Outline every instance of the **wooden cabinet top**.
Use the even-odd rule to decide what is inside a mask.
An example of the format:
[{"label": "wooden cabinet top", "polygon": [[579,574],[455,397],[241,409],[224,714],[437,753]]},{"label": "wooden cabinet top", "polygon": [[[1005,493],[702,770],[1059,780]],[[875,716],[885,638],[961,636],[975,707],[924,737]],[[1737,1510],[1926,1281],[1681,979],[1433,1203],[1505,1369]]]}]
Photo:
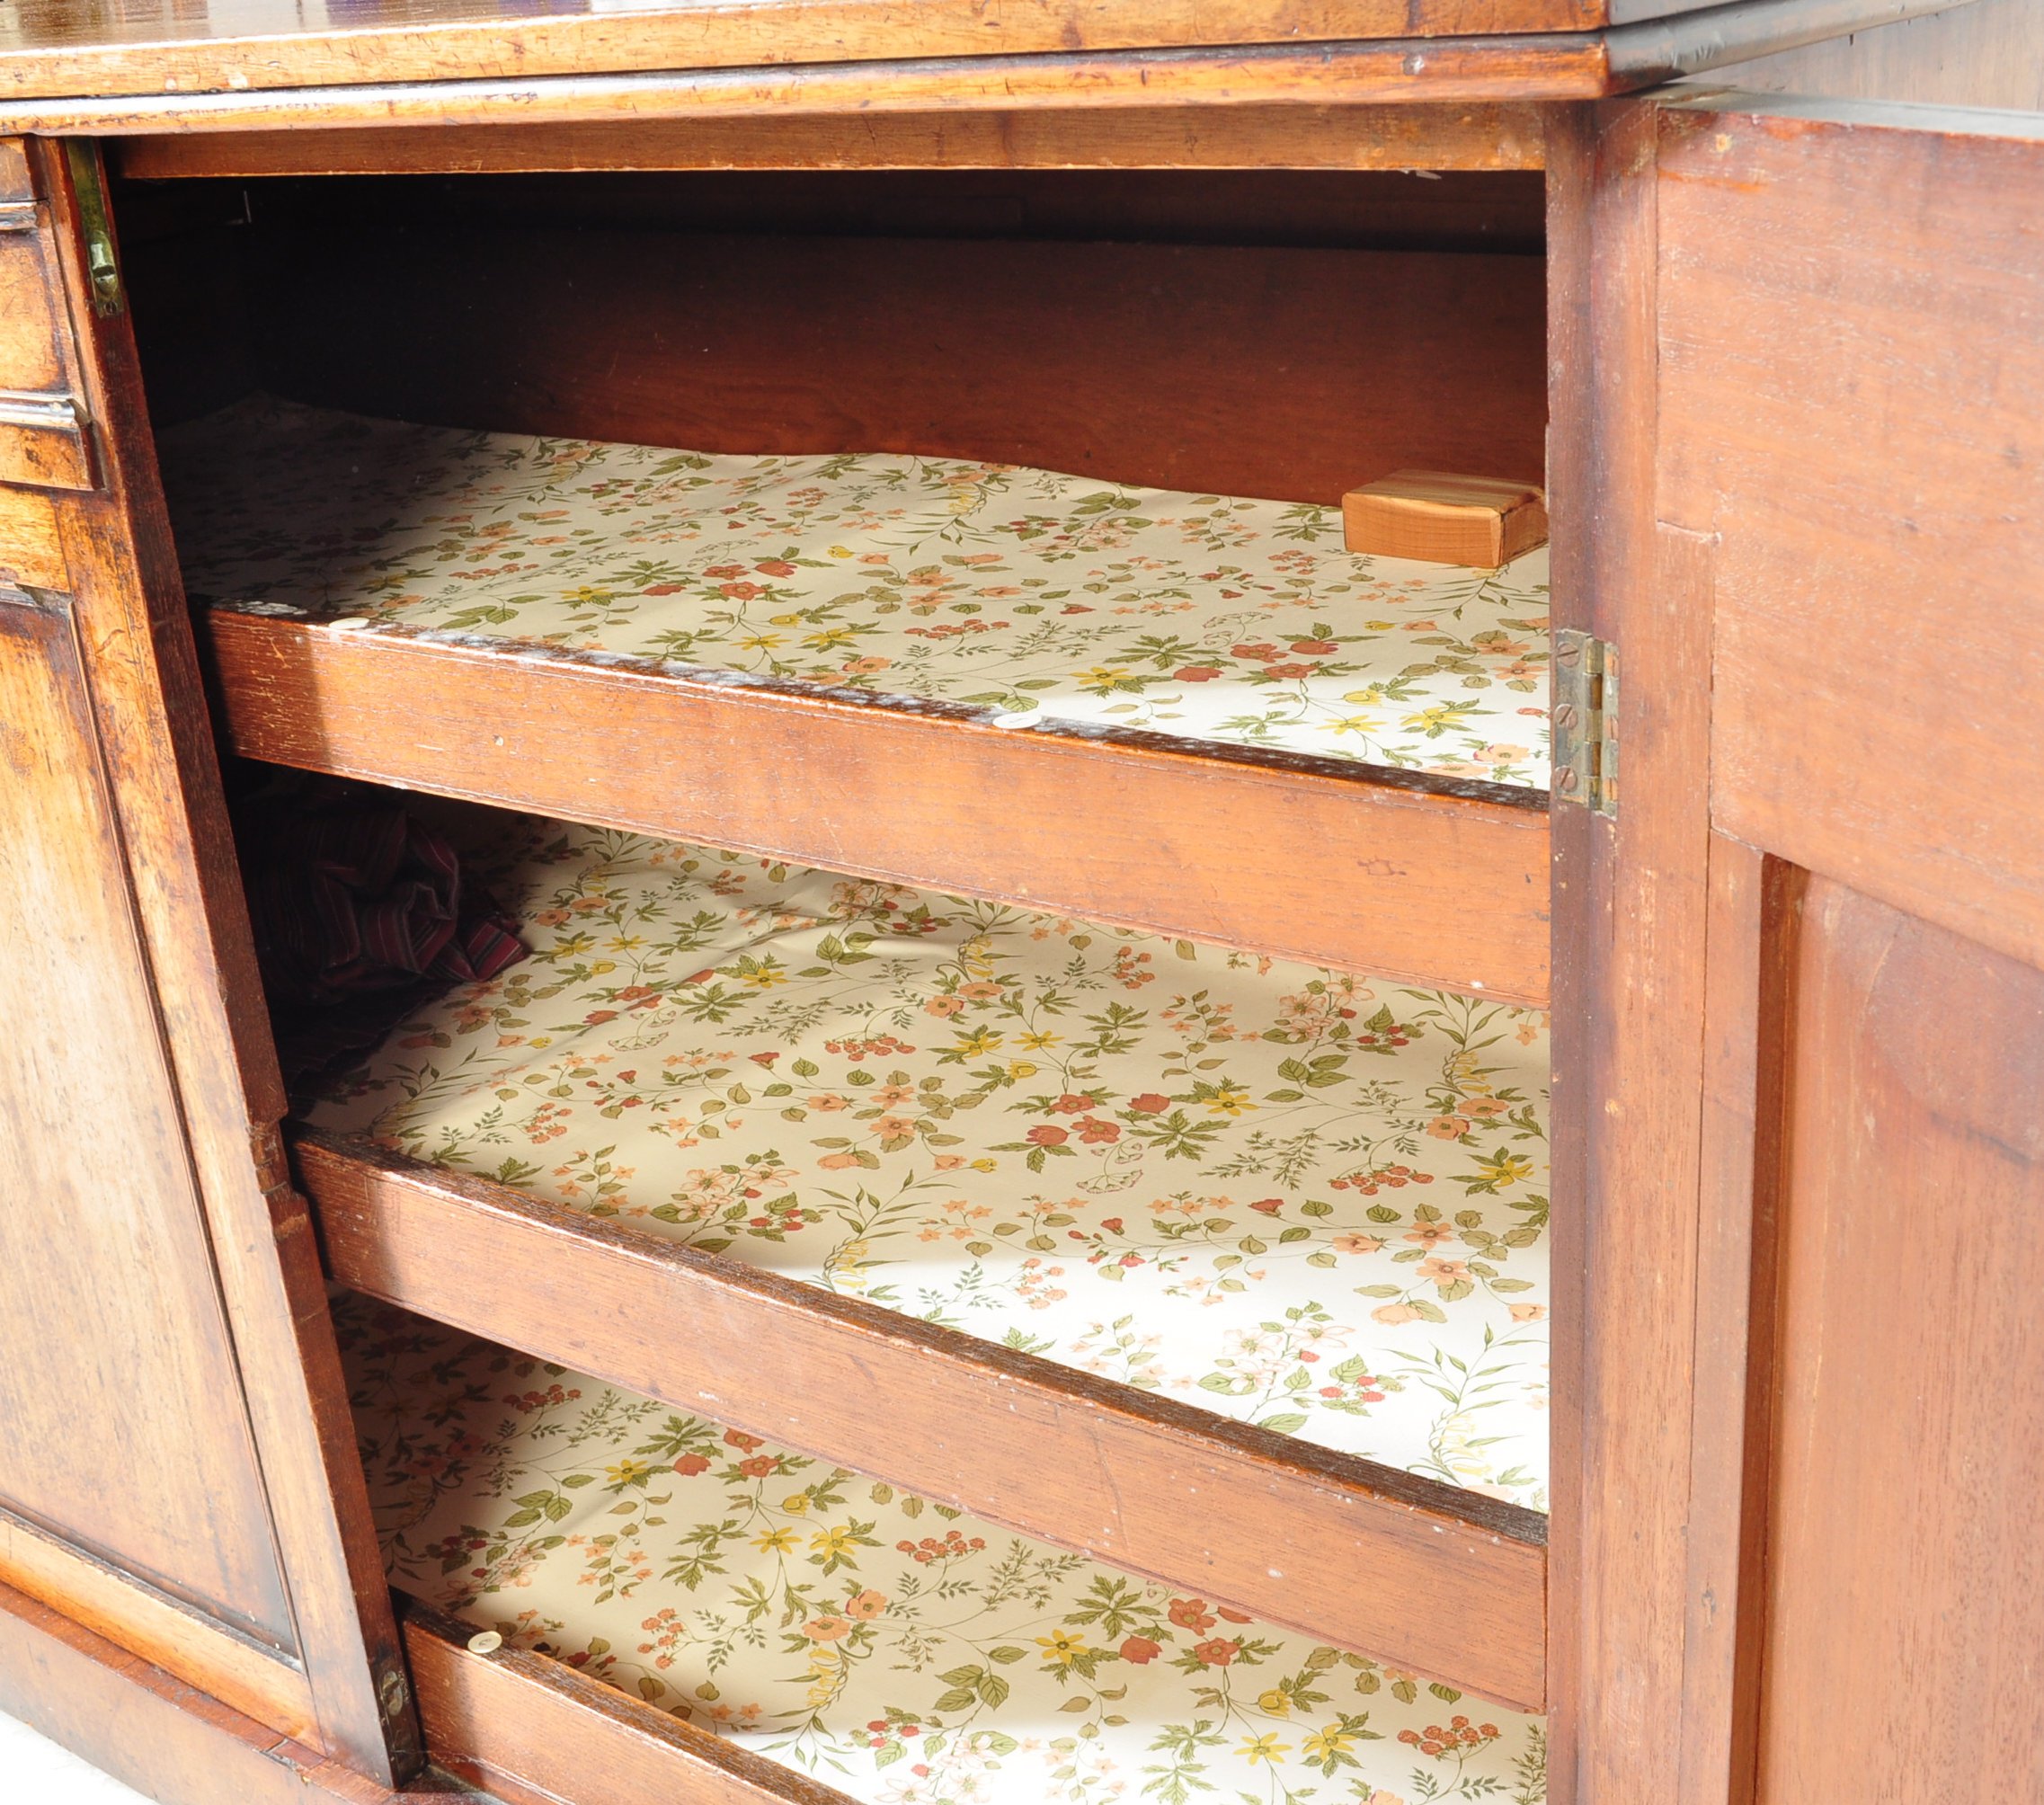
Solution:
[{"label": "wooden cabinet top", "polygon": [[[271,90],[318,91],[335,99],[353,90],[360,115],[375,112],[369,93],[423,83],[528,84],[804,65],[901,65],[1000,58],[1056,64],[1069,89],[1084,89],[1102,61],[1222,58],[1228,91],[1203,100],[1569,99],[1622,91],[1731,59],[1951,4],[1938,0],[1755,0],[1711,8],[1696,0],[12,0],[0,6],[0,102],[9,128],[67,131],[147,129],[133,116],[236,119]],[[1302,61],[1320,67],[1320,79],[1298,93]],[[1183,69],[1163,71],[1167,89],[1185,85]],[[1000,104],[974,94],[949,104]]]}]

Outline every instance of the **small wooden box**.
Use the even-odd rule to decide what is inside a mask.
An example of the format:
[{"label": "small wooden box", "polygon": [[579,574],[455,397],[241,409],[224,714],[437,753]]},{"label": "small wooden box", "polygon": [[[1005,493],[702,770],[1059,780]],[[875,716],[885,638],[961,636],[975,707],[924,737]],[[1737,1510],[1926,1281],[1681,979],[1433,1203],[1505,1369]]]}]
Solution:
[{"label": "small wooden box", "polygon": [[1417,470],[1401,470],[1344,494],[1342,505],[1346,548],[1353,552],[1493,569],[1546,542],[1549,523],[1542,490],[1520,482]]}]

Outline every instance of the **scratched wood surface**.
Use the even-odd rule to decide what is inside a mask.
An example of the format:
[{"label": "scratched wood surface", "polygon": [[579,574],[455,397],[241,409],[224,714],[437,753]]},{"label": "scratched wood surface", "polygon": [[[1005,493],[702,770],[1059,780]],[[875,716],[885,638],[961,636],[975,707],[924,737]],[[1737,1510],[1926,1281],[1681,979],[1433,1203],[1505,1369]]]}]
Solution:
[{"label": "scratched wood surface", "polygon": [[[1266,1432],[722,1258],[619,1230],[511,1189],[312,1130],[295,1136],[299,1177],[317,1205],[330,1272],[348,1286],[953,1503],[957,1507],[1170,1584],[1199,1585],[1263,1618],[1526,1710],[1543,1698],[1544,1521],[1525,1509]],[[812,1409],[813,1375],[849,1369],[869,1379]]]}]

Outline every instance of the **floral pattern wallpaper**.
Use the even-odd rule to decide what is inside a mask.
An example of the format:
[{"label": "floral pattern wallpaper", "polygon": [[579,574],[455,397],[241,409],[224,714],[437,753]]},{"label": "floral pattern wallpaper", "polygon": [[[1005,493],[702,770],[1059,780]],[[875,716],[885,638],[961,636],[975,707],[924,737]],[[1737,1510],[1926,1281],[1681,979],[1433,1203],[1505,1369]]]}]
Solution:
[{"label": "floral pattern wallpaper", "polygon": [[896,456],[751,457],[403,425],[258,397],[163,435],[160,448],[189,591],[228,607],[605,654],[973,706],[1008,725],[1051,721],[1124,726],[1514,784],[1546,785],[1548,602],[1544,549],[1495,573],[1346,553],[1337,508],[1133,488],[1029,468]]},{"label": "floral pattern wallpaper", "polygon": [[1119,1800],[1168,1805],[1408,1805],[1459,1800],[1533,1805],[1544,1799],[1544,1725],[1360,1657],[1266,1627],[1236,1610],[1027,1540],[855,1473],[359,1298],[342,1300],[336,1313],[373,1500],[393,1581],[404,1589],[874,1805],[1102,1805]]},{"label": "floral pattern wallpaper", "polygon": [[396,1029],[362,1069],[332,1083],[311,1119],[658,1234],[1212,1410],[1539,1509],[1546,1506],[1546,1030],[1540,1012],[624,833],[447,805],[444,822],[523,929],[533,956],[492,982],[461,987]]}]

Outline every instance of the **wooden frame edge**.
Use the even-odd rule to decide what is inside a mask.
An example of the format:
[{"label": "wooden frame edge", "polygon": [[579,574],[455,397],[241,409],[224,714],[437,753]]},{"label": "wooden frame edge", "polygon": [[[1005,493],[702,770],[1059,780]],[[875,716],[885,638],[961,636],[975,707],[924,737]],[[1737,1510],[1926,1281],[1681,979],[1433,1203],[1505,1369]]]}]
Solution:
[{"label": "wooden frame edge", "polygon": [[394,1792],[251,1719],[37,1599],[0,1582],[0,1710],[164,1805],[385,1805],[458,1796],[475,1805],[492,1805],[490,1799],[449,1775],[429,1772]]},{"label": "wooden frame edge", "polygon": [[717,119],[677,119],[456,125],[430,131],[374,125],[316,134],[293,130],[153,134],[111,140],[120,174],[130,179],[640,170],[1051,169],[1539,170],[1544,162],[1544,106],[1534,101],[1309,105],[1253,102],[1188,112],[1166,109],[1060,109]]},{"label": "wooden frame edge", "polygon": [[[663,671],[651,661],[588,660],[522,647],[483,648],[385,629],[351,632],[215,609],[209,635],[229,741],[245,757],[941,890],[977,894],[1018,906],[1541,1009],[1548,1001],[1548,828],[1544,793],[1111,729],[999,729],[974,708]],[[1113,791],[1115,831],[1086,862],[1092,896],[1032,887],[1024,877],[1056,870],[1071,832],[1057,798]],[[1316,848],[1326,921],[1301,924],[1294,883],[1260,904],[1236,879],[1288,828],[1293,844]],[[931,776],[921,795],[997,797],[1000,829],[945,808],[911,817],[894,773],[913,764]],[[830,794],[791,811],[777,774],[799,757],[831,772]],[[1162,870],[1177,873],[1175,920],[1161,922],[1141,908]],[[626,782],[600,783],[587,750],[596,722]],[[860,822],[857,857],[839,820]],[[1202,892],[1184,878],[1203,871],[1212,878]]]},{"label": "wooden frame edge", "polygon": [[311,1690],[299,1663],[223,1623],[219,1620],[0,1507],[0,1583],[40,1603],[284,1736],[298,1741],[316,1742],[319,1730]]},{"label": "wooden frame edge", "polygon": [[401,1626],[429,1747],[439,1764],[516,1805],[550,1805],[558,1800],[589,1798],[583,1785],[592,1774],[604,1775],[605,1799],[676,1799],[684,1786],[689,1805],[852,1805],[847,1794],[673,1717],[544,1655],[505,1646],[484,1652],[470,1649],[471,1627],[428,1604],[413,1600]]},{"label": "wooden frame edge", "polygon": [[[485,1180],[440,1169],[342,1136],[302,1129],[294,1141],[302,1186],[315,1202],[332,1275],[339,1283],[438,1320],[895,1482],[1025,1533],[1169,1584],[1197,1584],[1265,1619],[1528,1712],[1544,1705],[1545,1522],[1535,1512],[1261,1430],[733,1261],[618,1227]],[[1226,1525],[1254,1516],[1266,1536],[1253,1562],[1228,1570]],[[861,1375],[813,1418],[801,1376],[835,1370]],[[1071,1475],[1054,1498],[1017,1504],[1050,1472]],[[503,1296],[512,1274],[527,1276],[514,1307]],[[754,1350],[750,1364],[718,1357],[737,1347]],[[494,1275],[488,1297],[474,1285],[478,1271]]]}]

